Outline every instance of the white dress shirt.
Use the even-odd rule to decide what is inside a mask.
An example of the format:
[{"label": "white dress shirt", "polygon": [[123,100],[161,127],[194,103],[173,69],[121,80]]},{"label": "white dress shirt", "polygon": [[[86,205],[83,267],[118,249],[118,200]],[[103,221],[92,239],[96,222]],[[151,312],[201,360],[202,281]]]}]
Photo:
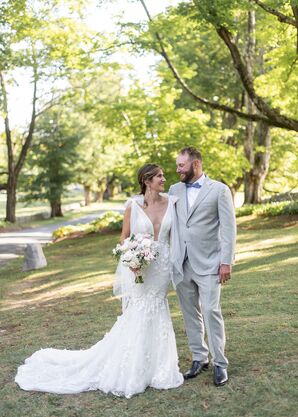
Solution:
[{"label": "white dress shirt", "polygon": [[[190,209],[195,201],[201,189],[193,187],[190,187],[186,189],[188,202],[188,209]],[[202,186],[204,181],[206,177],[207,176],[203,173],[200,178],[196,181],[193,183],[198,183]]]}]

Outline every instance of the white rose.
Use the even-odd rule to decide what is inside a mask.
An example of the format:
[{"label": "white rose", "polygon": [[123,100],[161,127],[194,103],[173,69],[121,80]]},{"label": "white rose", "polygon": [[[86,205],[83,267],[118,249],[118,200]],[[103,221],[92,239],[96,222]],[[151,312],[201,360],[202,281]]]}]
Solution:
[{"label": "white rose", "polygon": [[142,245],[145,247],[149,248],[151,245],[151,240],[147,238],[146,238],[142,241]]},{"label": "white rose", "polygon": [[122,260],[126,262],[128,262],[132,259],[133,255],[133,254],[130,250],[128,251],[122,255]]}]

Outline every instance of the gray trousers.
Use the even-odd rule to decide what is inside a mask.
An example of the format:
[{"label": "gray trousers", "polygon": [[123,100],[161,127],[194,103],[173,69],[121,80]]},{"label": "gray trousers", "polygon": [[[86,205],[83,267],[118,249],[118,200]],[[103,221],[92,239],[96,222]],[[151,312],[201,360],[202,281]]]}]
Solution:
[{"label": "gray trousers", "polygon": [[[203,362],[208,362],[209,349],[211,354],[213,364],[226,368],[228,365],[228,361],[224,354],[225,340],[225,336],[224,323],[220,306],[220,298],[221,286],[218,275],[199,275],[194,272],[187,257],[184,262],[183,267],[184,277],[183,281],[178,284],[176,289],[184,319],[189,346],[192,353],[193,360],[197,360]],[[209,348],[204,339],[206,327]]]}]

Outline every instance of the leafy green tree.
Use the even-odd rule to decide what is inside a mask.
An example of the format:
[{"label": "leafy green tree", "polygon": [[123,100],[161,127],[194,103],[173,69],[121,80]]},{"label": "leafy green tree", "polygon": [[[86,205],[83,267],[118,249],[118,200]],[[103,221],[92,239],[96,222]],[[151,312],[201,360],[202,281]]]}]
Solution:
[{"label": "leafy green tree", "polygon": [[[126,137],[121,140],[127,144],[127,150],[124,154],[125,158],[125,163],[115,171],[120,176],[126,176],[134,186],[134,190],[138,189],[135,178],[135,173],[142,164],[149,162],[159,163],[164,169],[169,185],[178,180],[175,171],[175,160],[178,152],[183,146],[191,145],[200,147],[205,157],[205,166],[208,173],[218,179],[230,185],[241,175],[245,158],[238,152],[237,148],[231,148],[223,136],[222,130],[208,125],[210,121],[210,115],[204,114],[201,110],[191,111],[187,109],[176,107],[176,100],[179,95],[179,91],[165,85],[147,85],[145,89],[136,84],[119,100],[109,106],[109,110],[106,114],[106,123],[111,122]],[[221,163],[229,154],[229,164]]]},{"label": "leafy green tree", "polygon": [[[147,13],[150,23],[150,31],[144,33],[143,26],[132,25],[128,36],[133,36],[141,49],[153,49],[162,55],[175,78],[178,86],[182,88],[184,93],[176,104],[195,109],[194,103],[203,108],[208,109],[212,117],[211,124],[235,130],[233,134],[224,135],[232,147],[242,148],[247,161],[245,172],[230,185],[232,190],[237,189],[244,180],[246,203],[260,202],[263,185],[269,169],[271,138],[270,126],[276,126],[297,131],[297,73],[293,73],[296,64],[294,42],[289,42],[295,35],[295,25],[282,25],[276,26],[275,15],[258,7],[254,8],[250,2],[216,0],[215,2],[204,1],[185,2],[152,20],[145,3],[141,1]],[[169,77],[163,67],[162,74],[165,82],[169,83]],[[282,7],[279,1],[278,6],[286,13],[290,13],[291,9]],[[248,122],[236,121],[235,116],[239,116]],[[215,110],[221,110],[223,116],[217,117]],[[218,37],[223,39],[227,47],[223,49],[223,44]],[[282,113],[275,109],[282,108]]]},{"label": "leafy green tree", "polygon": [[67,186],[75,179],[75,173],[74,166],[78,158],[78,146],[83,134],[82,130],[78,129],[75,118],[71,116],[60,108],[56,108],[46,112],[39,118],[35,132],[35,139],[26,163],[26,170],[23,175],[22,181],[24,190],[27,193],[25,199],[30,201],[35,200],[48,200],[51,207],[51,217],[58,217],[63,216],[61,202],[62,196],[65,191]]},{"label": "leafy green tree", "polygon": [[[253,74],[249,70],[241,53],[241,49],[237,46],[237,25],[241,16],[241,12],[245,12],[251,8],[251,4],[249,1],[245,2],[225,0],[216,0],[212,2],[205,0],[201,0],[190,2],[182,2],[182,8],[186,9],[190,19],[199,22],[204,21],[214,30],[224,43],[230,53],[233,64],[237,72],[241,84],[258,111],[251,113],[237,111],[229,106],[202,98],[192,90],[188,86],[179,73],[172,61],[170,55],[167,51],[162,35],[155,29],[154,24],[144,0],[140,0],[146,12],[152,28],[152,35],[156,38],[155,49],[159,51],[166,61],[173,74],[184,90],[188,92],[197,102],[218,110],[226,111],[252,121],[262,121],[270,125],[296,131],[298,131],[298,121],[290,115],[285,115],[279,108],[275,108],[270,102],[270,94],[266,101],[256,88],[255,80]],[[288,27],[288,31],[287,35],[282,37],[282,42],[288,41],[289,36],[296,36],[296,30],[298,27],[298,21],[292,18],[294,26],[287,21],[283,21]],[[272,18],[270,13],[266,12],[266,18]],[[199,34],[199,26],[196,34]],[[298,2],[294,0],[293,4]]]},{"label": "leafy green tree", "polygon": [[122,93],[122,78],[119,69],[120,66],[114,63],[109,63],[100,67],[89,73],[82,79],[74,76],[71,82],[71,92],[70,100],[76,113],[77,124],[84,130],[84,136],[79,145],[78,150],[79,156],[76,163],[76,181],[84,186],[85,196],[85,205],[90,204],[93,194],[95,201],[102,201],[104,192],[110,192],[114,185],[119,182],[119,177],[116,172],[123,162],[123,155],[127,146],[125,142],[126,138],[122,133],[117,122],[110,117],[110,110],[114,103],[119,101]]},{"label": "leafy green tree", "polygon": [[[49,1],[41,0],[34,2],[23,0],[7,0],[1,3],[0,10],[1,47],[0,52],[0,97],[1,117],[4,123],[7,154],[7,171],[6,180],[1,186],[7,190],[6,221],[15,222],[16,194],[18,178],[23,167],[33,139],[37,119],[44,111],[57,103],[67,86],[67,81],[73,72],[81,72],[94,64],[94,59],[98,59],[99,55],[97,51],[102,40],[98,34],[93,33],[83,25],[80,16],[83,9],[84,1],[76,0],[65,2],[58,0]],[[28,127],[23,136],[22,142],[17,146],[18,138],[14,137],[11,127],[11,117],[9,102],[9,85],[17,82],[17,75],[20,70],[25,71],[30,74],[32,86],[31,114]]]}]

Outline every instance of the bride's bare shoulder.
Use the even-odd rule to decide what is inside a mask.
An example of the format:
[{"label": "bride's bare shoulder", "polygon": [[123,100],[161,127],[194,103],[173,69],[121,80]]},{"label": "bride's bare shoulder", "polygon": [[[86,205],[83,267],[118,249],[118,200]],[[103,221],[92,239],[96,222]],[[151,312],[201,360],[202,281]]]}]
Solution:
[{"label": "bride's bare shoulder", "polygon": [[143,205],[144,200],[144,196],[139,194],[138,194],[128,198],[124,205],[125,207],[126,208],[131,206],[133,202],[140,204],[138,205]]},{"label": "bride's bare shoulder", "polygon": [[175,203],[178,199],[178,197],[173,195],[170,195],[166,193],[160,193],[160,194],[164,199],[166,205],[169,202]]}]

